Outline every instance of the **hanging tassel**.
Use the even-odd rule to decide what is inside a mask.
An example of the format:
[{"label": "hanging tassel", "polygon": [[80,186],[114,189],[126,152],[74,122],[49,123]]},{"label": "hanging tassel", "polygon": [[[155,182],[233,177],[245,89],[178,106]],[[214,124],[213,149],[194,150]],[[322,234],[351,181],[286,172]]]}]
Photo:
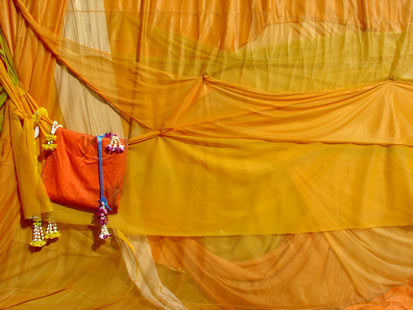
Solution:
[{"label": "hanging tassel", "polygon": [[[46,230],[46,234],[44,235],[43,231],[41,218],[36,216],[37,217],[33,217],[33,237],[30,245],[34,247],[43,247],[46,243],[46,239],[54,239],[60,237],[61,235],[57,228],[57,224],[53,220],[49,220]],[[57,145],[53,143],[56,139],[55,133],[58,128],[62,128],[62,125],[60,125],[55,121],[54,121],[51,129],[51,133],[46,135],[45,137],[48,142],[41,147],[46,150],[53,151],[55,150]],[[39,125],[40,121],[43,116],[48,116],[48,113],[46,109],[42,107],[35,111],[32,117],[33,122],[35,126],[34,129],[34,138],[37,139],[40,134],[40,130]],[[36,171],[37,169],[37,160],[36,162]]]},{"label": "hanging tassel", "polygon": [[42,226],[42,222],[40,217],[35,216],[34,218],[33,216],[33,224],[32,241],[30,242],[30,246],[37,247],[43,247],[46,243],[45,238],[44,240],[44,235]]},{"label": "hanging tassel", "polygon": [[53,221],[49,221],[47,226],[45,235],[45,239],[55,239],[61,236],[61,234],[57,227],[57,223]]},{"label": "hanging tassel", "polygon": [[124,148],[125,146],[121,143],[120,139],[117,135],[116,133],[111,133],[109,132],[105,134],[106,139],[107,138],[109,138],[111,139],[109,144],[105,147],[106,152],[111,153],[120,153],[124,152]]},{"label": "hanging tassel", "polygon": [[112,236],[109,232],[107,227],[108,219],[108,212],[103,201],[100,201],[101,204],[98,209],[97,213],[100,225],[101,225],[101,231],[99,235],[99,238],[103,240],[104,240]]},{"label": "hanging tassel", "polygon": [[58,145],[53,142],[56,140],[56,136],[55,134],[58,128],[63,128],[63,126],[58,124],[57,121],[54,121],[52,125],[51,132],[51,133],[46,135],[47,144],[42,144],[42,148],[45,150],[49,151],[53,151],[56,150],[57,146]]},{"label": "hanging tassel", "polygon": [[100,239],[104,240],[113,236],[110,234],[106,225],[103,225],[101,228],[101,232],[99,236]]},{"label": "hanging tassel", "polygon": [[103,174],[103,170],[102,165],[103,165],[102,156],[102,139],[105,137],[111,137],[113,138],[112,134],[106,133],[108,134],[97,136],[98,148],[99,172],[100,194],[100,198],[99,202],[100,204],[98,208],[97,214],[101,227],[101,231],[99,235],[100,239],[104,240],[112,236],[111,235],[108,230],[107,226],[108,220],[108,210],[112,211],[108,204],[104,194]]},{"label": "hanging tassel", "polygon": [[36,139],[38,138],[40,134],[40,130],[39,125],[40,121],[43,116],[48,116],[48,114],[47,110],[43,107],[39,108],[39,110],[38,108],[32,116],[32,120],[35,127],[34,128],[34,138]]}]

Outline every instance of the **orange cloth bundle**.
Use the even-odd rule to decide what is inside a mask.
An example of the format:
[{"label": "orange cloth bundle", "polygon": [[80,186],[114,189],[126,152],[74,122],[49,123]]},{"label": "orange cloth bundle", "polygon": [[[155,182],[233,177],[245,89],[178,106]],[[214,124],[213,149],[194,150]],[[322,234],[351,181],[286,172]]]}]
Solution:
[{"label": "orange cloth bundle", "polygon": [[[100,189],[99,176],[98,143],[95,136],[78,133],[73,131],[61,128],[56,131],[56,138],[57,149],[48,156],[42,175],[47,191],[52,201],[69,206],[85,208],[93,211],[99,208]],[[122,153],[106,152],[105,149],[110,143],[110,138],[102,138],[102,150],[104,194],[111,209],[116,212],[119,206],[120,196],[125,172],[127,153],[126,140],[121,140],[125,145],[125,149]]]}]

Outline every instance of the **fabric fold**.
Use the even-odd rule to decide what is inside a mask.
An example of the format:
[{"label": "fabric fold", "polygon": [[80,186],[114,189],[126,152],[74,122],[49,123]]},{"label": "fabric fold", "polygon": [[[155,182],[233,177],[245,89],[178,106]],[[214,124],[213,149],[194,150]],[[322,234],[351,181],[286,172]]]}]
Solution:
[{"label": "fabric fold", "polygon": [[125,236],[120,230],[115,230],[115,236],[122,254],[122,257],[127,269],[132,282],[133,282],[145,298],[160,309],[169,310],[181,309],[184,310],[186,309],[182,303],[164,286],[162,284],[157,274],[157,270],[152,258],[151,250],[148,242],[146,236]]}]

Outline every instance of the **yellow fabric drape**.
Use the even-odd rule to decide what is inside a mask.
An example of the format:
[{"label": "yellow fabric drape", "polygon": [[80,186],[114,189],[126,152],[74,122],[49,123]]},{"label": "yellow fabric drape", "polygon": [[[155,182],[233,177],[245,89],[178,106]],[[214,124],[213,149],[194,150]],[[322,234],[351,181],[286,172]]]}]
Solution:
[{"label": "yellow fabric drape", "polygon": [[[27,219],[44,213],[50,213],[53,209],[38,170],[38,158],[39,141],[34,139],[34,124],[31,116],[38,106],[32,97],[20,86],[15,83],[13,76],[12,64],[0,62],[0,81],[6,92],[11,99],[7,101],[6,110],[7,114],[5,127],[2,132],[1,147],[4,153],[2,160],[2,171],[5,177],[13,177],[12,182],[7,183],[5,178],[0,179],[4,192],[1,196],[7,204],[1,205],[12,209],[2,208],[6,225],[1,225],[0,230],[4,238],[0,244],[0,261],[5,262],[1,271],[0,302],[0,308],[24,307],[35,308],[43,308],[44,303],[48,296],[59,297],[48,300],[49,306],[55,305],[61,307],[60,299],[71,298],[71,303],[64,302],[65,306],[72,307],[82,304],[87,308],[95,305],[110,308],[113,302],[117,306],[125,306],[125,298],[133,301],[146,309],[152,308],[132,289],[136,286],[144,295],[145,299],[156,305],[161,305],[165,303],[164,309],[178,309],[179,304],[181,309],[186,309],[172,293],[166,294],[167,290],[162,284],[157,276],[155,265],[151,257],[146,255],[151,252],[148,243],[141,243],[145,251],[140,255],[144,260],[135,272],[145,272],[145,278],[134,282],[130,271],[122,273],[126,278],[129,286],[121,287],[116,283],[112,283],[119,293],[129,295],[119,297],[115,292],[114,297],[106,297],[107,281],[103,281],[94,277],[92,282],[97,281],[103,284],[103,290],[97,294],[94,290],[100,286],[92,284],[88,301],[81,300],[87,295],[78,294],[84,284],[79,281],[79,276],[75,277],[78,289],[73,290],[73,281],[63,282],[46,281],[44,288],[39,288],[39,283],[43,281],[41,268],[37,268],[38,262],[29,254],[34,253],[16,245],[12,241],[13,236],[17,241],[23,235],[23,244],[27,244],[29,230],[17,226],[19,217],[18,192],[24,215]],[[22,254],[34,264],[27,270],[21,270],[10,267],[18,256],[22,258]],[[55,269],[56,256],[51,250],[43,256],[39,256],[42,266]],[[39,276],[34,278],[30,274],[31,281],[26,281],[22,288],[14,272],[28,274],[33,272]],[[65,244],[72,242],[84,245],[93,239],[86,235],[77,241],[71,236],[59,251],[65,248]],[[50,129],[50,119],[44,117],[40,123],[43,134],[46,128]],[[73,231],[76,237],[76,229],[70,228],[64,231],[69,237]],[[74,267],[79,265],[78,258],[71,260],[69,255],[69,259]],[[27,302],[28,299],[34,300],[41,299],[41,304]],[[94,266],[95,270],[103,269],[103,264]],[[112,246],[111,250],[119,256],[117,249]],[[76,301],[73,297],[75,293],[81,298]],[[28,291],[33,285],[37,286],[32,292]],[[16,175],[12,174],[9,169],[16,170]],[[14,155],[14,164],[9,163]],[[94,259],[90,259],[89,266],[93,263]],[[83,261],[83,266],[90,270]],[[3,52],[7,47],[1,46]],[[132,281],[127,280],[128,274]],[[151,271],[147,266],[153,266]],[[104,254],[96,256],[102,258]],[[18,191],[16,184],[18,180]],[[74,252],[72,247],[70,253]],[[66,272],[63,267],[61,271]]]},{"label": "yellow fabric drape", "polygon": [[[49,109],[53,112],[58,107],[53,99],[51,78],[54,71],[55,60],[43,45],[36,40],[32,40],[33,37],[26,36],[26,31],[32,31],[24,26],[24,20],[17,21],[16,11],[14,7],[2,0],[1,7],[6,10],[1,12],[9,19],[2,19],[2,32],[6,36],[2,44],[1,49],[8,58],[6,62],[0,64],[0,81],[10,98],[8,110],[10,125],[10,130],[16,174],[18,180],[20,197],[25,219],[52,211],[52,206],[41,178],[38,169],[39,142],[34,140],[34,126],[31,117],[35,110],[40,106],[34,101],[43,102],[46,107],[50,103],[54,108]],[[39,6],[35,5],[32,11],[36,20],[41,20],[44,25],[52,26],[51,30],[60,32],[61,22],[53,20],[58,16],[44,15],[45,10],[51,10],[46,2]],[[61,1],[60,6],[56,3],[56,10],[61,10],[60,16],[64,16],[65,1]],[[51,120],[42,121],[41,128],[44,134]],[[17,65],[11,64],[10,54],[13,56],[13,60]],[[6,46],[5,41],[14,45]],[[9,20],[10,24],[5,24],[5,20]],[[17,82],[16,72],[21,86]],[[30,95],[26,92],[25,87],[29,90]],[[35,100],[30,94],[34,94]]]},{"label": "yellow fabric drape", "polygon": [[31,237],[31,229],[23,229],[19,227],[7,254],[7,259],[0,265],[0,308],[5,309],[51,309],[55,308],[66,309],[155,309],[138,291],[135,285],[130,279],[124,264],[120,263],[122,259],[120,250],[115,241],[102,243],[91,238],[91,229],[86,226],[79,226],[75,227],[60,225],[63,237],[38,251],[28,249],[27,242]]},{"label": "yellow fabric drape", "polygon": [[[391,305],[395,309],[412,305],[409,281],[411,277],[411,228],[387,227],[358,231],[344,230],[312,234],[270,235],[274,233],[313,231],[411,224],[411,115],[409,107],[411,88],[411,4],[400,1],[319,1],[311,2],[283,1],[274,6],[268,1],[139,1],[135,2],[105,1],[105,6],[91,12],[94,0],[77,11],[77,15],[105,14],[111,51],[103,50],[102,44],[87,47],[58,36],[63,21],[61,4],[0,0],[0,22],[12,47],[20,38],[15,33],[24,34],[25,42],[44,44],[51,53],[51,64],[56,57],[82,85],[97,93],[97,101],[106,101],[114,106],[131,126],[129,161],[120,214],[110,218],[110,224],[125,234],[124,238],[99,246],[88,227],[63,225],[63,238],[32,254],[26,247],[31,231],[18,224],[16,184],[0,178],[10,190],[10,206],[0,205],[1,215],[10,212],[11,225],[0,225],[0,231],[10,238],[0,242],[4,263],[0,268],[0,308],[55,308],[152,309],[148,303],[171,309],[180,302],[189,309],[254,308],[342,308],[358,303],[355,308]],[[57,218],[65,223],[90,224],[92,214],[56,205]],[[10,92],[18,92],[14,99],[22,119],[34,112],[36,104],[22,88],[9,87]],[[214,236],[201,238],[160,238],[163,249],[151,238],[154,257],[161,265],[154,269],[144,236],[138,234]],[[3,161],[11,164],[0,168],[13,176],[10,146],[16,139],[2,135]],[[70,124],[92,131],[87,125],[97,121],[90,114],[78,119],[66,112]],[[60,109],[56,100],[42,92],[43,106]],[[92,18],[78,18],[79,29],[96,26]],[[70,93],[59,89],[67,110],[74,107],[67,98]],[[45,81],[42,70],[35,70],[30,81]],[[20,54],[24,60],[32,64],[36,54]],[[6,117],[14,116],[16,128],[23,132],[16,115],[8,113]],[[119,116],[116,112],[105,116],[113,120]],[[49,15],[57,18],[43,16],[46,6]]]},{"label": "yellow fabric drape", "polygon": [[44,213],[49,213],[53,210],[50,199],[47,194],[45,186],[38,170],[37,161],[37,157],[38,151],[35,149],[39,147],[38,142],[35,142],[34,137],[33,123],[29,117],[24,118],[22,128],[20,120],[17,116],[12,107],[9,108],[10,118],[10,131],[17,178],[19,186],[19,192],[24,215],[27,220],[34,216],[38,216]]},{"label": "yellow fabric drape", "polygon": [[[37,156],[39,152],[39,142],[34,139],[34,125],[32,119],[32,115],[38,107],[29,94],[24,92],[20,86],[14,86],[9,76],[3,63],[0,61],[0,81],[10,98],[6,103],[8,105],[6,112],[9,113],[9,132],[5,133],[11,136],[11,145],[19,188],[19,195],[25,218],[30,218],[34,216],[38,216],[43,213],[50,213],[52,210],[52,205],[47,193],[38,168],[38,161]],[[43,122],[42,128],[44,133],[46,124]],[[15,192],[14,188],[11,192]]]},{"label": "yellow fabric drape", "polygon": [[0,233],[2,237],[0,240],[0,261],[3,261],[6,257],[9,246],[12,240],[20,219],[20,205],[17,194],[17,183],[14,164],[10,132],[10,128],[9,113],[5,113],[4,120],[4,125],[1,132],[0,141],[0,186],[2,190],[0,192],[0,212],[2,219],[0,222]]},{"label": "yellow fabric drape", "polygon": [[[303,146],[288,146],[285,152],[278,144],[269,144],[265,141],[349,143],[391,145],[411,145],[410,128],[412,121],[408,106],[411,84],[404,82],[381,82],[331,91],[276,94],[219,80],[205,75],[201,77],[184,77],[155,70],[117,54],[109,54],[88,48],[52,34],[38,24],[21,1],[16,0],[19,17],[24,19],[40,41],[46,44],[56,57],[69,67],[75,75],[112,104],[138,122],[143,128],[142,136],[131,140],[127,177],[120,214],[111,221],[112,225],[132,234],[196,235],[222,235],[276,233],[290,233],[411,224],[410,209],[407,202],[412,200],[409,189],[398,195],[386,190],[389,178],[383,174],[377,179],[376,172],[387,168],[381,159],[395,150],[374,146],[362,147],[350,145],[343,146],[353,154],[345,172],[348,179],[345,186],[330,181],[343,173],[346,165],[338,164],[337,171],[326,167],[339,146],[316,146],[326,157],[315,157],[312,163],[302,163],[311,170],[292,170],[288,160],[289,156],[305,156],[306,149],[314,150],[315,145]],[[90,222],[88,216],[67,209],[58,211],[58,219],[63,222],[86,224]],[[278,175],[296,173],[275,179],[268,189],[255,196],[257,185],[269,182],[264,176],[275,171]],[[409,36],[403,34],[406,48],[395,49],[400,64],[409,59]],[[392,182],[399,183],[410,175],[405,168],[391,172]],[[250,215],[256,220],[246,228],[239,224]],[[255,160],[268,169],[251,169],[251,160]],[[290,195],[293,187],[311,199],[300,198],[302,194]],[[353,190],[360,187],[360,179],[367,190],[361,193]],[[400,156],[411,149],[396,148]],[[392,64],[386,71],[391,75],[395,72]],[[325,166],[313,177],[314,168]],[[254,196],[254,208],[246,197]],[[249,152],[256,153],[257,157],[245,158]],[[190,222],[186,221],[188,214],[195,218]],[[273,218],[283,220],[274,226]],[[157,164],[154,169],[145,159]],[[385,31],[378,36],[389,36]],[[231,190],[227,191],[227,184],[231,184]]]}]

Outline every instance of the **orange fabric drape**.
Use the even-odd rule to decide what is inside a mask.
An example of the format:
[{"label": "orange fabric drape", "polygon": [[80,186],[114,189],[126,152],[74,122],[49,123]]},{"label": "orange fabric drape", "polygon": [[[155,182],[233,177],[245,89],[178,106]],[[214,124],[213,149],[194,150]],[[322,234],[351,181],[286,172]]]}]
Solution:
[{"label": "orange fabric drape", "polygon": [[393,288],[384,294],[377,297],[368,303],[355,305],[345,308],[345,310],[400,310],[413,309],[413,284],[411,280],[405,284],[401,286]]},{"label": "orange fabric drape", "polygon": [[[240,261],[232,261],[214,254],[199,243],[198,238],[149,237],[155,262],[178,270],[184,270],[220,305],[227,309],[251,308],[256,309],[284,309],[327,308],[331,305],[341,307],[351,304],[366,302],[376,296],[384,293],[394,286],[401,285],[413,276],[412,228],[378,228],[361,231],[343,231],[309,234],[290,235],[277,247],[263,255],[252,259]],[[409,304],[412,300],[406,289],[405,301]],[[175,281],[175,285],[179,286],[179,281]],[[399,294],[403,295],[403,289]]]},{"label": "orange fabric drape", "polygon": [[[55,56],[66,64],[76,76],[85,82],[94,90],[147,129],[165,131],[164,136],[183,135],[190,137],[204,136],[259,139],[280,141],[378,144],[391,145],[397,144],[412,145],[412,139],[409,134],[410,118],[407,100],[411,83],[387,82],[340,90],[299,94],[274,94],[216,80],[207,76],[199,77],[180,77],[160,72],[138,64],[129,62],[115,55],[109,60],[107,54],[74,43],[56,36],[38,23],[20,0],[15,0],[20,13],[41,42],[45,43]],[[103,70],[110,67],[118,68],[117,75],[124,75],[124,83],[120,83]],[[86,59],[75,58],[72,54],[75,50],[93,56]],[[219,108],[209,111],[204,109],[213,102],[220,102]],[[400,98],[384,104],[380,98]],[[112,92],[115,84],[119,88],[117,93]],[[385,110],[377,110],[376,106],[384,106]],[[300,124],[290,121],[299,118]],[[103,75],[111,80],[97,78]],[[234,101],[244,102],[235,106]],[[135,89],[132,96],[130,89]],[[315,113],[319,118],[313,117]]]},{"label": "orange fabric drape", "polygon": [[[190,1],[180,2],[168,1],[128,2],[105,0],[105,7],[108,12],[125,13],[125,23],[131,22],[138,16],[146,13],[144,24],[152,25],[168,31],[178,33],[185,37],[222,50],[235,50],[252,41],[257,40],[265,28],[273,24],[296,23],[314,20],[351,25],[365,31],[402,31],[410,27],[410,22],[413,12],[411,4],[404,2],[395,2],[390,0],[361,2],[357,1],[341,1],[337,0],[327,1],[319,0],[303,3],[299,1],[292,1],[286,0],[274,2],[266,0],[254,1],[221,1],[217,0],[209,1]],[[116,42],[117,52],[126,54],[137,47],[133,44],[138,36],[139,26],[125,33],[116,33]],[[151,50],[138,51],[142,56]],[[180,14],[180,16],[170,17],[175,14]]]},{"label": "orange fabric drape", "polygon": [[[9,43],[9,47],[13,56],[13,61],[21,83],[29,92],[38,104],[47,108],[51,117],[63,124],[63,120],[57,99],[56,86],[54,82],[54,75],[56,59],[50,51],[40,42],[34,37],[28,34],[32,31],[25,25],[25,21],[19,18],[15,7],[8,1],[1,1],[3,15],[2,19],[2,28],[5,32],[6,39]],[[24,3],[30,11],[34,19],[41,25],[53,33],[60,34],[62,29],[65,13],[67,1],[45,1],[41,2],[25,1]]]},{"label": "orange fabric drape", "polygon": [[[96,211],[99,206],[100,192],[99,169],[98,148],[96,136],[82,134],[62,128],[56,132],[56,139],[57,149],[48,156],[42,172],[42,178],[46,187],[50,199],[61,204],[86,209],[90,211]],[[113,212],[117,212],[119,207],[119,201],[122,190],[127,154],[127,141],[122,139],[121,142],[124,146],[124,151],[121,153],[107,153],[104,148],[110,144],[110,138],[103,138],[101,142],[102,162],[102,175],[104,189],[103,192],[109,206]]]},{"label": "orange fabric drape", "polygon": [[[274,5],[271,1],[165,0],[129,2],[102,0],[105,9],[79,9],[77,15],[98,14],[106,18],[110,50],[81,45],[60,35],[66,2],[15,0],[0,0],[0,22],[12,50],[21,80],[21,86],[10,85],[3,69],[0,74],[10,96],[5,129],[11,136],[2,135],[2,171],[18,181],[8,183],[0,175],[0,182],[12,192],[0,194],[10,205],[0,205],[0,212],[9,212],[10,226],[0,226],[6,237],[0,244],[5,264],[0,267],[0,307],[38,308],[66,306],[85,308],[151,308],[147,301],[163,309],[172,309],[181,303],[189,309],[331,308],[384,306],[392,300],[407,308],[412,302],[409,286],[412,275],[411,226],[376,228],[412,224],[412,146],[410,96],[412,92],[412,5],[404,1],[281,1]],[[94,243],[90,227],[63,225],[63,237],[38,252],[26,250],[31,231],[19,225],[17,190],[28,184],[20,193],[25,215],[38,212],[48,204],[47,200],[29,200],[42,191],[20,178],[19,171],[32,171],[33,152],[31,115],[39,105],[48,107],[52,118],[59,119],[59,104],[54,96],[53,69],[56,60],[80,82],[132,123],[131,146],[120,213],[110,219],[110,225],[121,230],[121,242]],[[56,205],[57,219],[72,224],[91,224],[91,214]],[[65,116],[81,128],[91,129],[82,122],[102,119],[98,109],[78,120],[70,112],[70,92],[62,93],[68,103]],[[149,239],[158,269],[154,267],[146,237],[138,234],[166,235]],[[78,18],[83,27],[97,27],[90,19]],[[209,237],[173,238],[169,235]],[[50,119],[41,123],[44,132]],[[347,229],[377,227],[361,231]]]},{"label": "orange fabric drape", "polygon": [[[380,81],[374,72],[367,80],[373,79],[375,83],[338,89],[288,93],[276,93],[220,80],[208,75],[186,76],[158,70],[122,55],[108,53],[83,46],[54,34],[37,23],[23,2],[15,0],[19,15],[33,32],[29,34],[38,38],[77,78],[142,127],[142,135],[130,141],[136,145],[130,149],[130,165],[126,176],[128,180],[121,203],[128,207],[111,221],[115,228],[123,227],[131,234],[201,235],[287,233],[410,224],[410,209],[402,206],[388,216],[390,208],[402,197],[381,189],[387,186],[387,177],[376,178],[374,173],[386,168],[372,167],[373,172],[363,179],[368,190],[360,196],[352,190],[359,186],[360,174],[366,166],[359,163],[371,160],[365,153],[375,152],[373,164],[383,165],[381,158],[394,149],[381,149],[375,145],[411,145],[410,126],[412,116],[407,107],[411,84],[405,81]],[[297,171],[297,176],[282,178],[288,183],[268,190],[289,194],[277,210],[275,197],[268,199],[268,193],[260,196],[252,210],[242,193],[250,196],[254,187],[245,186],[247,177],[264,180],[265,171],[261,169],[249,169],[242,161],[241,151],[252,150],[262,156],[268,171],[281,162],[285,154],[278,152],[278,157],[267,156],[261,151],[268,146],[278,148],[281,144],[268,144],[268,141],[343,143],[353,153],[362,155],[350,162],[349,175],[355,176],[345,189],[335,183],[302,182],[312,177],[308,172]],[[401,66],[409,59],[408,45],[405,50],[392,49],[396,61],[385,59],[384,76],[394,75],[394,65]],[[60,210],[58,219],[71,223],[89,223],[89,219],[76,212]],[[397,42],[398,36],[385,33],[367,33],[366,42]],[[215,60],[227,66],[238,66],[243,53],[233,58],[223,55]],[[250,225],[247,231],[233,219],[242,220],[249,215],[254,216],[260,225]],[[336,154],[337,146],[317,146],[313,143],[307,148]],[[310,201],[284,190],[295,187],[300,192],[312,192]],[[274,226],[270,219],[278,214],[287,219],[285,224]],[[182,43],[184,50],[193,51],[173,36],[166,41],[172,46]],[[364,34],[353,30],[351,40],[364,42]],[[152,163],[155,158],[157,173],[148,173],[147,159]],[[360,213],[367,216],[356,220],[353,214],[356,204],[361,206]],[[400,67],[398,79],[408,80],[408,72]],[[407,176],[406,169],[397,170],[395,178],[399,179]],[[295,218],[303,209],[306,215],[302,225]],[[317,161],[312,167],[326,164],[326,158],[313,157]],[[348,38],[339,34],[336,39],[343,45]],[[337,196],[338,206],[331,208],[332,196]],[[370,148],[362,149],[349,143],[367,144]],[[194,51],[197,58],[212,50]],[[412,193],[405,190],[403,200],[409,201]],[[175,63],[175,55],[167,50],[171,64]],[[197,217],[192,224],[185,221],[188,215]],[[226,184],[232,184],[233,191],[225,191]],[[207,167],[212,167],[220,173],[211,174]],[[186,190],[196,184],[197,188],[188,194]],[[386,204],[376,197],[377,193],[385,198]],[[143,40],[142,44],[153,47],[153,43]],[[168,173],[173,165],[178,174]],[[138,175],[147,175],[148,179],[139,179]],[[235,212],[231,209],[230,205],[237,205]],[[322,180],[328,179],[329,169]],[[198,217],[205,209],[208,214]],[[303,152],[304,147],[293,146]],[[202,199],[202,195],[207,195],[209,200]],[[362,63],[362,57],[358,57],[358,64]],[[324,191],[323,196],[313,194]],[[144,17],[151,12],[143,11]],[[408,148],[399,151],[408,153]],[[170,207],[164,211],[165,203]],[[295,153],[288,146],[287,151]],[[235,174],[235,168],[242,170]],[[193,206],[188,207],[188,199]],[[350,79],[347,84],[355,83]]]},{"label": "orange fabric drape", "polygon": [[[112,82],[119,86],[119,94],[130,94],[129,88],[135,88],[134,93],[143,91],[139,96],[130,98],[122,97],[114,97],[111,81],[97,78],[103,74],[101,66],[109,65],[104,53],[97,53],[83,46],[84,53],[93,54],[98,58],[87,58],[87,64],[67,53],[75,46],[66,40],[61,41],[37,23],[20,1],[16,1],[25,20],[41,41],[45,43],[57,57],[66,63],[78,77],[85,81],[96,91],[122,111],[126,113],[147,129],[165,131],[164,136],[184,135],[188,140],[192,137],[217,137],[258,139],[274,141],[309,142],[350,143],[395,145],[393,144],[413,145],[413,140],[409,132],[411,117],[408,107],[408,99],[411,88],[410,83],[387,82],[346,89],[314,93],[294,94],[273,94],[215,80],[206,76],[198,78],[181,78],[152,70],[137,64],[119,70],[132,80],[134,85]],[[220,102],[220,106],[210,111],[205,108],[213,102]],[[111,63],[122,67],[126,65],[125,61],[112,59]],[[399,99],[384,103],[379,100],[395,97]],[[234,101],[244,102],[235,106]],[[210,89],[215,91],[209,95]],[[297,118],[301,122],[293,122]]]}]

